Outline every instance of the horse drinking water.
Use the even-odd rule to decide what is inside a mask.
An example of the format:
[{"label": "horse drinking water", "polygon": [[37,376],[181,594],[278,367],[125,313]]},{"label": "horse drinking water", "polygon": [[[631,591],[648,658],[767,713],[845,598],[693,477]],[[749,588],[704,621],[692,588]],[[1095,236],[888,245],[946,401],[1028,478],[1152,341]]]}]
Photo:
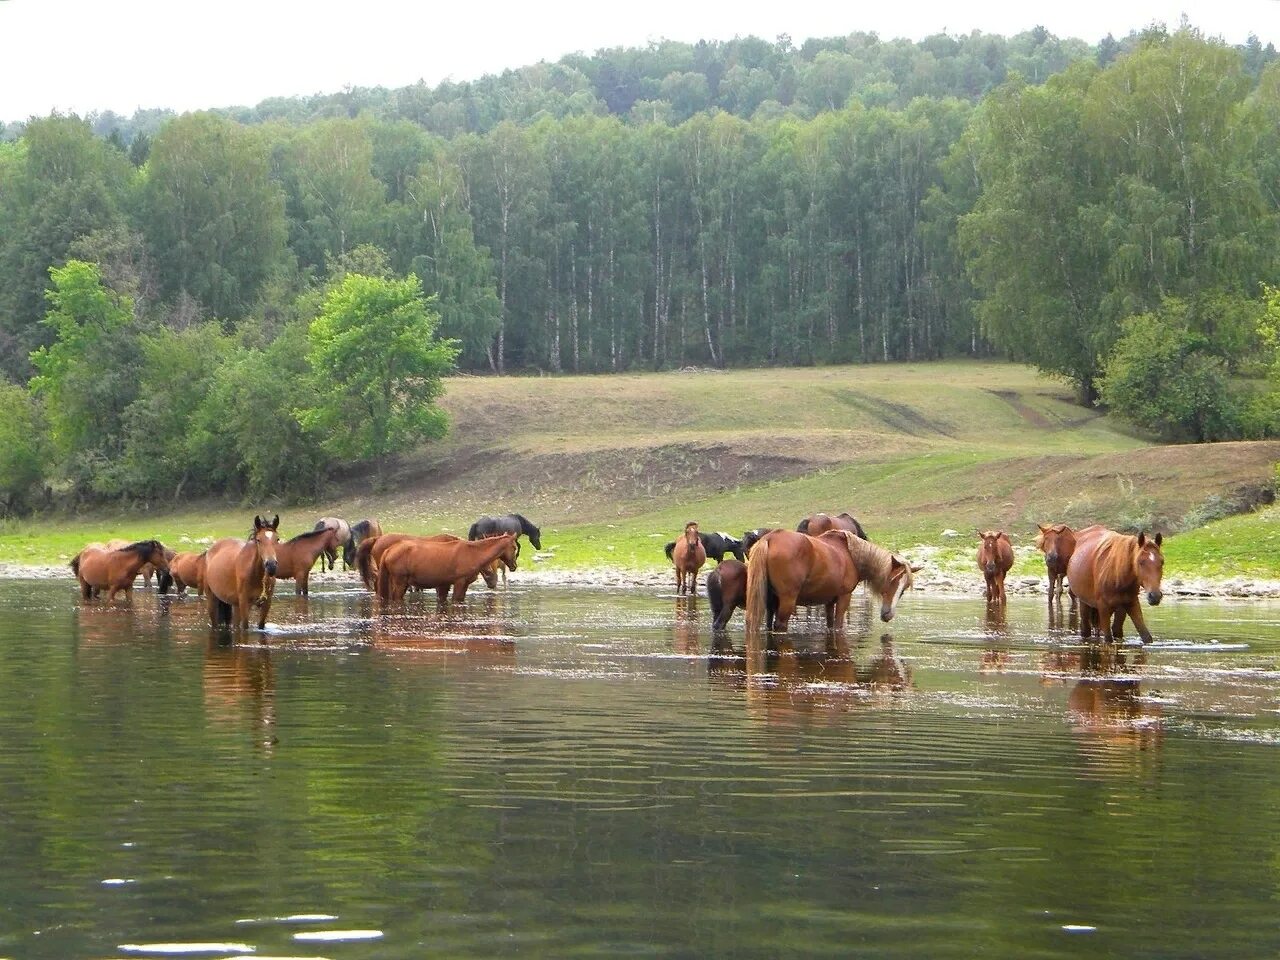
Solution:
[{"label": "horse drinking water", "polygon": [[145,565],[151,564],[166,577],[168,573],[168,559],[172,552],[156,539],[132,543],[115,549],[93,545],[87,546],[69,562],[79,581],[82,599],[90,599],[102,590],[108,590],[107,601],[113,600],[118,592],[123,592],[126,600],[131,600],[134,580]]}]

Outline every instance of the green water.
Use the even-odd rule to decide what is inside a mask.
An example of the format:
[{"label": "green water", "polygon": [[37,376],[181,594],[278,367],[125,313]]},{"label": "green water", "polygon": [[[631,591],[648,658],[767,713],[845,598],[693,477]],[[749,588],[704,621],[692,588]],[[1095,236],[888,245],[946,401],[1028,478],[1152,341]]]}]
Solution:
[{"label": "green water", "polygon": [[[890,632],[857,608],[848,648],[828,653],[816,623],[798,625],[793,651],[762,661],[710,655],[709,609],[651,592],[513,586],[440,615],[430,603],[410,603],[405,616],[378,617],[364,593],[322,584],[308,602],[284,594],[272,611],[273,632],[227,648],[210,637],[199,602],[138,593],[131,608],[79,604],[73,583],[0,581],[0,958],[145,957],[123,948],[171,943],[193,955],[360,958],[631,955],[677,957],[1248,957],[1280,954],[1280,606],[1168,602],[1148,616],[1157,637],[1181,646],[1110,658],[1083,657],[1067,632],[1049,628],[1042,600],[1013,598],[1006,622],[986,621],[982,602],[906,597]],[[741,654],[741,619],[728,632]],[[335,943],[297,938],[329,932]]]}]

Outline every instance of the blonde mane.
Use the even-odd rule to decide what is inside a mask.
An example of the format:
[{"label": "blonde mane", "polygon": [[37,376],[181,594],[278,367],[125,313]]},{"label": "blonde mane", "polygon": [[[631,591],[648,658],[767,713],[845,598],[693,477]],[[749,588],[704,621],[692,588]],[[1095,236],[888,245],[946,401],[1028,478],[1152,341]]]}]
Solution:
[{"label": "blonde mane", "polygon": [[1117,592],[1125,590],[1137,581],[1137,557],[1139,550],[1138,537],[1108,530],[1102,537],[1095,551],[1093,564],[1095,589],[1105,588]]},{"label": "blonde mane", "polygon": [[844,533],[848,551],[862,582],[866,584],[867,590],[883,599],[885,592],[891,588],[889,582],[894,559],[902,564],[904,571],[902,593],[912,588],[913,577],[909,564],[894,555],[888,550],[847,531]]}]

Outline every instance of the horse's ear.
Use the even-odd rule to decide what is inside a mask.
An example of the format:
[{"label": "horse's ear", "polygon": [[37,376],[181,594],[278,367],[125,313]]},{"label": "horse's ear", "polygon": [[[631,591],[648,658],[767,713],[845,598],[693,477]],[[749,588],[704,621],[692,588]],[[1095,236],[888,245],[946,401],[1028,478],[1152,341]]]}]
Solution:
[{"label": "horse's ear", "polygon": [[923,563],[918,565],[914,565],[909,567],[912,574],[919,573],[924,567]]},{"label": "horse's ear", "polygon": [[279,515],[278,514],[274,516],[272,523],[268,526],[273,530],[277,529],[280,521]]},{"label": "horse's ear", "polygon": [[254,520],[254,529],[257,530],[262,529],[263,523],[259,515],[255,515]]},{"label": "horse's ear", "polygon": [[1137,540],[1137,543],[1140,548],[1144,546],[1146,542],[1145,531],[1139,533]]},{"label": "horse's ear", "polygon": [[1157,532],[1155,536],[1154,541],[1157,546],[1162,546],[1163,540],[1162,533]]},{"label": "horse's ear", "polygon": [[1041,533],[1048,533],[1052,529],[1044,525],[1037,523],[1037,526]]}]

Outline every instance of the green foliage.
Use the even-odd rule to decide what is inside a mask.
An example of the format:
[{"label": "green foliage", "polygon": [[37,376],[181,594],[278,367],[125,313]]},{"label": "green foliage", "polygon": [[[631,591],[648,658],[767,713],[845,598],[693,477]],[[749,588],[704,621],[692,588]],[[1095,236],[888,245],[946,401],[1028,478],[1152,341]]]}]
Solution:
[{"label": "green foliage", "polygon": [[1224,359],[1212,354],[1209,338],[1191,327],[1185,302],[1168,299],[1158,311],[1129,318],[1123,323],[1123,333],[1107,359],[1100,385],[1101,397],[1115,413],[1169,441],[1201,442],[1237,438],[1241,432],[1240,400],[1231,388]]},{"label": "green foliage", "polygon": [[16,385],[0,382],[0,406],[6,413],[0,420],[0,515],[6,516],[25,511],[35,504],[45,476],[46,466],[45,431],[36,402],[24,389]]},{"label": "green foliage", "polygon": [[416,276],[394,281],[349,273],[327,297],[322,311],[308,328],[309,356],[318,388],[311,404],[298,403],[299,420],[308,431],[323,438],[322,445],[333,457],[376,461],[380,473],[386,458],[418,442],[444,436],[448,419],[435,403],[443,391],[442,377],[452,371],[457,344],[436,338],[439,316],[424,299]]}]

